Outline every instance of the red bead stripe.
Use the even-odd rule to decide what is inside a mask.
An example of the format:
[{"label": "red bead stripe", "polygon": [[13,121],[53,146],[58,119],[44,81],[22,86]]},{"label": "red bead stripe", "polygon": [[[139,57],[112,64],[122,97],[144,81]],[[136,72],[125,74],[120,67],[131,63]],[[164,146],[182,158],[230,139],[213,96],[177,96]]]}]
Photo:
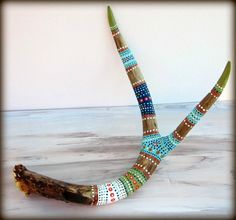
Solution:
[{"label": "red bead stripe", "polygon": [[158,164],[161,162],[158,160],[158,159],[151,155],[144,152],[141,152],[140,155],[143,156],[150,158],[155,162]]},{"label": "red bead stripe", "polygon": [[149,176],[150,178],[150,174],[147,174],[149,173],[145,171],[143,167],[137,166],[136,164],[132,166],[134,167],[132,168],[135,168],[142,172],[148,180]]},{"label": "red bead stripe", "polygon": [[205,114],[207,110],[204,108],[203,109],[203,105],[202,107],[199,103],[196,107],[197,110],[203,114]]},{"label": "red bead stripe", "polygon": [[219,97],[221,93],[219,93],[214,87],[211,91],[211,92],[214,96]]},{"label": "red bead stripe", "polygon": [[116,29],[112,31],[111,30],[112,34],[115,34],[120,31],[119,30],[117,27]]},{"label": "red bead stripe", "polygon": [[133,68],[137,66],[137,64],[134,65],[128,68],[126,68],[126,71],[131,71],[132,69]]},{"label": "red bead stripe", "polygon": [[143,119],[146,118],[152,118],[157,116],[154,114],[145,114],[147,115],[143,115]]},{"label": "red bead stripe", "polygon": [[[146,136],[152,134],[158,134],[160,132],[156,131],[150,131],[152,132],[148,131],[149,132],[144,131],[143,134],[143,136]],[[144,132],[145,132],[145,133],[144,134]]]},{"label": "red bead stripe", "polygon": [[135,88],[141,85],[147,83],[144,81],[140,81],[142,82],[137,82],[136,84],[132,84],[133,88]]},{"label": "red bead stripe", "polygon": [[184,140],[183,139],[183,137],[177,134],[179,133],[175,130],[173,133],[174,138],[180,141]]},{"label": "red bead stripe", "polygon": [[122,52],[129,49],[127,46],[122,47],[124,48],[120,48],[119,47],[118,52]]},{"label": "red bead stripe", "polygon": [[192,127],[195,125],[189,121],[187,117],[184,119],[184,122],[191,126]]}]

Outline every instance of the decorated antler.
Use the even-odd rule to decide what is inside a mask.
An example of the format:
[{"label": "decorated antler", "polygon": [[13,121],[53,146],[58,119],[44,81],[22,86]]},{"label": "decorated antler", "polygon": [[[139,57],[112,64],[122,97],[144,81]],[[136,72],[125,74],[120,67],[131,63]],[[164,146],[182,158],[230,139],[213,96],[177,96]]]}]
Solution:
[{"label": "decorated antler", "polygon": [[152,134],[158,134],[158,131],[155,112],[150,93],[149,92],[147,85],[136,61],[131,51],[128,47],[126,43],[119,30],[112,12],[110,7],[108,5],[108,18],[110,27],[117,49],[122,61],[125,68],[130,81],[135,93],[136,97],[138,101],[142,117],[143,127],[143,134],[144,136]]},{"label": "decorated antler", "polygon": [[143,127],[143,135],[142,148],[135,164],[122,176],[108,183],[97,185],[78,185],[64,182],[47,177],[29,170],[22,165],[15,165],[13,172],[17,186],[26,194],[35,193],[50,198],[61,200],[68,202],[73,202],[92,205],[102,205],[112,203],[127,197],[142,186],[150,177],[156,169],[158,165],[164,157],[180,143],[191,129],[215,102],[222,92],[227,82],[230,72],[230,62],[227,63],[223,73],[217,83],[211,91],[190,113],[180,124],[172,134],[162,137],[158,131],[155,112],[151,97],[145,81],[141,73],[137,63],[133,55],[122,37],[110,8],[108,5],[108,18],[113,37],[117,48],[133,88],[138,101],[142,117]]}]

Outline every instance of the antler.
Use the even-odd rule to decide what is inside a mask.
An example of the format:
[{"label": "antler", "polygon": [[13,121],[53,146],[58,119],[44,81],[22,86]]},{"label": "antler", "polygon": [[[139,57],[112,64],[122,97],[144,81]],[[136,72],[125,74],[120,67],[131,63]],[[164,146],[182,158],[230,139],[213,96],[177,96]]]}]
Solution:
[{"label": "antler", "polygon": [[157,126],[155,113],[151,97],[145,81],[135,60],[131,52],[120,33],[110,7],[108,7],[108,18],[111,30],[118,50],[133,88],[139,104],[143,122],[143,135],[142,148],[136,162],[125,174],[111,182],[97,185],[78,185],[56,180],[29,170],[22,165],[16,165],[13,170],[16,185],[26,194],[35,193],[50,198],[61,200],[68,202],[73,202],[92,205],[102,205],[112,203],[124,198],[131,194],[142,186],[150,177],[156,169],[161,160],[185,137],[190,130],[200,119],[212,105],[220,95],[224,88],[228,79],[230,71],[230,63],[229,61],[221,77],[214,88],[210,92],[194,109],[177,128],[174,132],[167,136],[161,137],[158,131]]}]

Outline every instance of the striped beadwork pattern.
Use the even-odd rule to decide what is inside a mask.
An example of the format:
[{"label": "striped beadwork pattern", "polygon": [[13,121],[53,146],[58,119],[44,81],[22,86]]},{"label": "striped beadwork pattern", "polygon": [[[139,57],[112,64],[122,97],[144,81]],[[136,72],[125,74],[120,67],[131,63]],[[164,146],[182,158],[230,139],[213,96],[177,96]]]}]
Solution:
[{"label": "striped beadwork pattern", "polygon": [[217,83],[210,92],[210,93],[207,94],[200,103],[195,106],[195,107],[180,124],[172,134],[171,133],[172,138],[169,139],[171,139],[173,144],[179,144],[193,127],[195,126],[206,113],[216,100],[221,94],[224,88],[225,87],[221,86]]},{"label": "striped beadwork pattern", "polygon": [[151,96],[146,83],[142,75],[138,66],[138,64],[134,57],[134,56],[122,37],[117,25],[115,25],[111,27],[112,34],[117,47],[118,52],[120,56],[126,71],[130,80],[136,96],[139,106],[143,120],[143,135],[157,134],[158,130],[156,121],[156,117],[154,107],[153,105]]},{"label": "striped beadwork pattern", "polygon": [[120,56],[126,70],[127,71],[128,71],[132,69],[136,66],[137,66],[137,63],[133,55],[128,47],[123,50],[119,52]]},{"label": "striped beadwork pattern", "polygon": [[138,101],[142,116],[151,115],[155,115],[155,112],[151,97],[151,96],[147,87],[146,83],[144,83],[134,88],[134,91]]},{"label": "striped beadwork pattern", "polygon": [[219,84],[216,84],[213,89],[212,89],[210,93],[211,95],[212,96],[216,99],[219,97],[223,90],[223,86],[222,88]]},{"label": "striped beadwork pattern", "polygon": [[124,184],[120,181],[122,180],[117,179],[109,183],[101,184],[97,186],[98,190],[98,200],[96,204],[94,205],[103,205],[112,203],[127,197],[128,193],[127,195]]},{"label": "striped beadwork pattern", "polygon": [[187,119],[190,123],[194,125],[199,121],[200,121],[201,118],[204,114],[199,111],[195,108],[188,114]]}]

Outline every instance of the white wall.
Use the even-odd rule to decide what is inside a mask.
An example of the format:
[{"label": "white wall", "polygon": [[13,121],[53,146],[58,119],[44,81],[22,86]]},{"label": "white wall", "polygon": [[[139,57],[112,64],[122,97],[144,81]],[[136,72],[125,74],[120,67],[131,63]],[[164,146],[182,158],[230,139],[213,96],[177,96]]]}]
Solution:
[{"label": "white wall", "polygon": [[[97,3],[15,3],[5,2],[3,9],[3,34],[4,40],[3,50],[4,78],[4,110],[93,106],[129,105],[137,103],[117,52],[108,27],[106,11],[107,2]],[[227,61],[233,59],[233,5],[229,3],[142,3],[115,3],[110,3],[122,33],[133,52],[143,72],[155,103],[199,101],[214,84],[220,75]],[[232,90],[233,79],[231,75],[230,81],[221,98],[225,100],[233,99]]]}]

